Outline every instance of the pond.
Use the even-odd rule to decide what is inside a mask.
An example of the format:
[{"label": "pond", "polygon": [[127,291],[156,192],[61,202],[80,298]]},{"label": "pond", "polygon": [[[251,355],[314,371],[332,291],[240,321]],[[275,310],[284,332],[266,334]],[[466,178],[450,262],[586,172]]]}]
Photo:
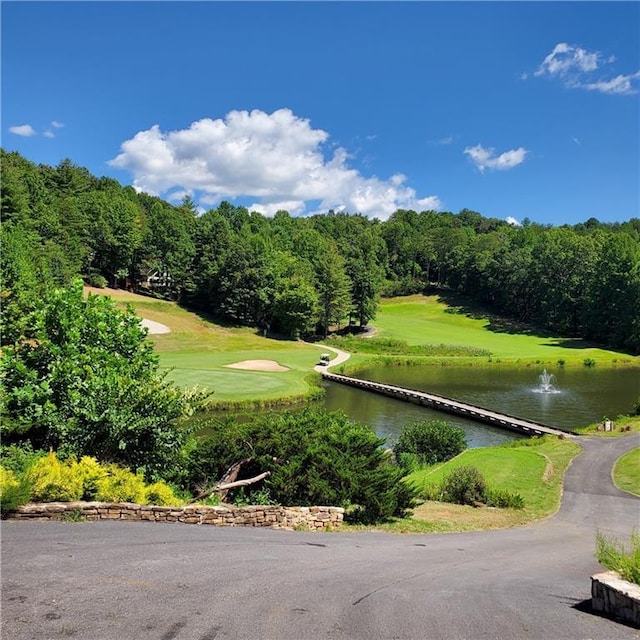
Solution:
[{"label": "pond", "polygon": [[[550,368],[546,373],[552,377],[547,388],[543,388],[543,366],[533,366],[514,368],[499,367],[399,366],[369,368],[358,373],[357,377],[401,386],[440,395],[567,430],[631,412],[640,394],[640,368],[610,367]],[[325,381],[326,396],[325,405],[328,410],[344,410],[352,419],[371,425],[379,436],[386,437],[391,444],[405,425],[418,420],[445,419],[465,430],[469,447],[490,446],[522,437],[514,433],[335,383]]]}]

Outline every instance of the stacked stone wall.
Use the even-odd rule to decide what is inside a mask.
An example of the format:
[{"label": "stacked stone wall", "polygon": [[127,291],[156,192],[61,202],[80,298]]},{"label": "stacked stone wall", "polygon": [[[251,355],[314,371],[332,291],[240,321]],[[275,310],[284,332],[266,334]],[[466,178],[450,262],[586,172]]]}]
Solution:
[{"label": "stacked stone wall", "polygon": [[270,505],[242,506],[244,507],[192,505],[182,507],[154,506],[128,503],[80,502],[34,503],[20,506],[7,517],[12,519],[49,520],[118,520],[164,522],[221,526],[242,526],[265,527],[275,529],[335,530],[341,527],[345,510],[338,507],[321,506],[303,507],[283,507]]},{"label": "stacked stone wall", "polygon": [[640,586],[623,580],[616,572],[609,571],[592,576],[592,609],[615,617],[622,621],[640,628]]}]

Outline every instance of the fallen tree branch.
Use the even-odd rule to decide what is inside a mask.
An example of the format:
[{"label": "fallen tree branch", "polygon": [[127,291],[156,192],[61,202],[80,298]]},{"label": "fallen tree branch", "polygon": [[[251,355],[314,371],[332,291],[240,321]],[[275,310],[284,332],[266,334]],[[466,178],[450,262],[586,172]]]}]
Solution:
[{"label": "fallen tree branch", "polygon": [[266,471],[252,478],[245,479],[229,483],[216,485],[213,489],[213,492],[218,492],[227,491],[232,488],[243,486],[247,486],[256,483],[270,475],[270,471]]},{"label": "fallen tree branch", "polygon": [[223,476],[221,480],[203,490],[195,497],[189,500],[189,503],[196,502],[210,496],[214,493],[219,493],[221,501],[225,500],[229,490],[233,488],[250,485],[262,480],[270,475],[269,471],[262,473],[255,477],[241,480],[236,480],[239,474],[241,467],[246,463],[250,462],[253,458],[246,458],[237,462],[230,466]]}]

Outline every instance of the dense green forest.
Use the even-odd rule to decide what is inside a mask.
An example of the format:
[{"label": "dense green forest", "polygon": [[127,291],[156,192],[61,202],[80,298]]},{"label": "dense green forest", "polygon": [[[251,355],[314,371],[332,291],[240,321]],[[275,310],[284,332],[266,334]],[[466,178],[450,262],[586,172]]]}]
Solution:
[{"label": "dense green forest", "polygon": [[375,315],[380,296],[403,295],[436,287],[462,294],[512,319],[568,336],[578,336],[634,353],[640,352],[640,219],[604,224],[593,218],[575,226],[542,226],[525,219],[520,227],[466,209],[457,213],[447,212],[398,210],[386,221],[370,220],[362,215],[332,212],[298,219],[281,210],[271,218],[226,202],[201,214],[189,197],[176,206],[105,177],[99,178],[67,159],[55,167],[34,164],[17,153],[2,151],[1,215],[2,225],[1,277],[5,344],[25,334],[23,323],[37,298],[80,274],[88,283],[150,290],[234,324],[255,326],[265,333],[289,337],[324,335],[332,328],[365,326]]}]

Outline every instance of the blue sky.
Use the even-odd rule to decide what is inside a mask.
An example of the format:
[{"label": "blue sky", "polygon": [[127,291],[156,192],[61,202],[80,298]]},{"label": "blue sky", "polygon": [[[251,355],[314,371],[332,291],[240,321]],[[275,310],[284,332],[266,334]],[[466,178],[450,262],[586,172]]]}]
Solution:
[{"label": "blue sky", "polygon": [[432,209],[455,212],[468,207],[490,217],[553,224],[573,224],[595,217],[602,221],[621,221],[640,216],[640,2],[11,2],[2,3],[2,146],[37,163],[55,164],[67,157],[93,172],[177,202],[187,192],[206,210],[224,199],[270,215],[280,208],[302,216],[332,208],[385,219],[397,208]]}]

